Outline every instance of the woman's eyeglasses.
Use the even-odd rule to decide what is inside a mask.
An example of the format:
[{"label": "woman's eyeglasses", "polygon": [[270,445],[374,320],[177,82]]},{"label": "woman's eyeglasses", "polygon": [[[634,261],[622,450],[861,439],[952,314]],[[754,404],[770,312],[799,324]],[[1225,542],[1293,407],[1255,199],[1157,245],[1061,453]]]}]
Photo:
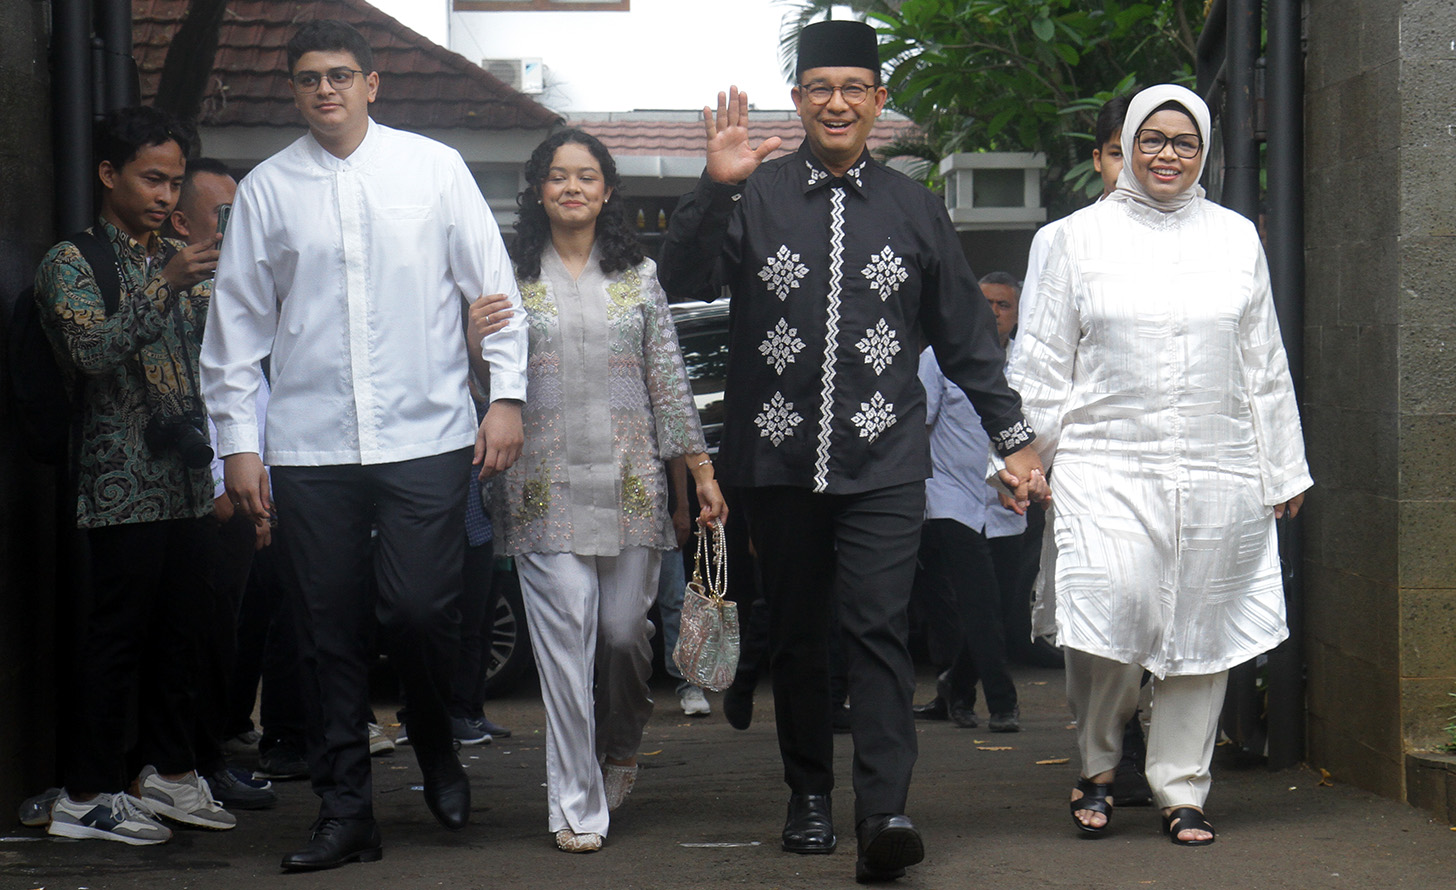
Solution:
[{"label": "woman's eyeglasses", "polygon": [[1147,155],[1155,155],[1161,152],[1165,145],[1171,142],[1175,155],[1188,160],[1197,157],[1201,150],[1203,142],[1200,136],[1192,134],[1182,134],[1171,137],[1159,131],[1151,129],[1142,129],[1136,135],[1136,144],[1139,151]]}]

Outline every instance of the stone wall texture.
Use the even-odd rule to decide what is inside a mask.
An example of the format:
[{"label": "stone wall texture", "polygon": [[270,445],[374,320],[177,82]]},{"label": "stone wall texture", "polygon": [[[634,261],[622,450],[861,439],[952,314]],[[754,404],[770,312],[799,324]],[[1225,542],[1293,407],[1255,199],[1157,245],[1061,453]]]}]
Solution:
[{"label": "stone wall texture", "polygon": [[1456,706],[1456,536],[1456,167],[1456,118],[1450,99],[1456,89],[1456,20],[1448,0],[1315,0],[1308,4],[1306,120],[1307,253],[1305,427],[1314,479],[1306,528],[1309,761],[1340,779],[1392,797],[1407,797],[1407,755],[1445,743],[1444,729]]}]

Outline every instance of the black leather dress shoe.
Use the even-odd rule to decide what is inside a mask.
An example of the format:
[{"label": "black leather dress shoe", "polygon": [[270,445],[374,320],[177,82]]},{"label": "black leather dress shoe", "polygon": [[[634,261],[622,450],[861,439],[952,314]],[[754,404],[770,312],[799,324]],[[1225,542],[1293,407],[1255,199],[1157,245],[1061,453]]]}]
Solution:
[{"label": "black leather dress shoe", "polygon": [[837,840],[833,829],[830,795],[799,794],[791,794],[786,821],[782,834],[782,849],[787,852],[802,854],[827,854],[835,851]]},{"label": "black leather dress shoe", "polygon": [[430,811],[440,824],[450,830],[460,830],[468,823],[471,801],[469,780],[452,748],[447,745],[422,745],[417,739],[415,746],[418,760],[422,770],[425,801]]},{"label": "black leather dress shoe", "polygon": [[282,868],[289,871],[320,870],[335,868],[350,862],[372,862],[382,859],[382,841],[376,822],[372,819],[320,819],[314,825],[310,839],[302,849],[285,856],[281,863]]},{"label": "black leather dress shoe", "polygon": [[944,699],[937,695],[934,699],[925,704],[911,706],[915,719],[922,720],[944,721],[948,719],[948,708]]},{"label": "black leather dress shoe", "polygon": [[856,882],[863,883],[893,880],[904,875],[906,867],[920,862],[924,857],[923,843],[918,831],[908,817],[900,814],[878,814],[866,818],[857,826],[858,855],[856,866]]}]

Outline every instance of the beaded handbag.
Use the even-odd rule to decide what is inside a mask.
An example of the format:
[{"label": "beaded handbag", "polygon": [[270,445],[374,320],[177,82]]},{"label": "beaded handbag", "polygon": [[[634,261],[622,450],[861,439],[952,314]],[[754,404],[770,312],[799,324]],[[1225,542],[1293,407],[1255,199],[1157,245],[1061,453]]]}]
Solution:
[{"label": "beaded handbag", "polygon": [[[727,591],[725,534],[722,523],[712,525],[711,542],[703,527],[698,526],[693,575],[686,588],[681,611],[679,637],[672,657],[687,681],[713,691],[724,691],[734,680],[740,653],[740,637],[736,603],[723,598]],[[705,562],[707,567],[706,579],[703,574]]]}]

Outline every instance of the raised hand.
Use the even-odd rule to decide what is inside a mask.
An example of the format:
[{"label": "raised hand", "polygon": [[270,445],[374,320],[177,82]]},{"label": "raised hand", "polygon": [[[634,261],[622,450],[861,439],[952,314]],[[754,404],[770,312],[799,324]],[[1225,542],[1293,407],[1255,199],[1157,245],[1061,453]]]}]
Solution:
[{"label": "raised hand", "polygon": [[750,147],[748,131],[748,96],[733,85],[727,93],[719,92],[716,116],[707,105],[703,109],[706,138],[706,170],[712,180],[722,183],[739,183],[747,179],[768,156],[780,147],[782,140],[778,137],[771,137],[762,141],[757,148]]}]

